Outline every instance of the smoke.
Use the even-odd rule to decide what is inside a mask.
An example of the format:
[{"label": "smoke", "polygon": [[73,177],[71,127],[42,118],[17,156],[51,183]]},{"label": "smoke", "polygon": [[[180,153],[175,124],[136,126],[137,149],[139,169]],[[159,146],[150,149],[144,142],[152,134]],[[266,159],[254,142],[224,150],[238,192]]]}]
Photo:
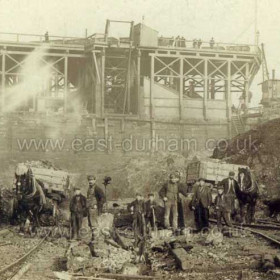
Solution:
[{"label": "smoke", "polygon": [[51,76],[51,71],[50,66],[45,64],[42,60],[47,47],[43,46],[36,49],[29,55],[25,59],[22,65],[22,68],[19,73],[18,79],[16,84],[11,87],[6,89],[5,96],[5,111],[12,111],[22,106],[26,106],[28,102],[32,102],[33,98],[43,92],[46,88]]}]

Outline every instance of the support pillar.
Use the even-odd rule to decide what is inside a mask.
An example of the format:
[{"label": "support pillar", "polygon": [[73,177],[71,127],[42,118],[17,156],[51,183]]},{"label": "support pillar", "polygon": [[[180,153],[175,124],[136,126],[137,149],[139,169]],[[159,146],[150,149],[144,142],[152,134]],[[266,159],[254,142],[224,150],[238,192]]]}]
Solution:
[{"label": "support pillar", "polygon": [[246,76],[245,85],[245,106],[247,107],[245,107],[247,110],[249,103],[249,70],[250,72],[249,67],[249,63],[246,63],[246,73],[245,78]]},{"label": "support pillar", "polygon": [[227,113],[227,117],[228,121],[231,121],[232,113],[232,108],[231,110],[232,105],[231,90],[231,61],[228,61],[227,66],[227,72],[226,89],[226,99]]},{"label": "support pillar", "polygon": [[141,77],[141,52],[142,51],[138,50],[137,57],[137,103],[138,101],[137,107],[138,115],[141,115],[141,108],[142,110],[141,106],[142,102],[141,97],[141,87],[140,83]]},{"label": "support pillar", "polygon": [[[127,109],[127,113],[129,114],[131,110],[131,48],[129,51],[128,60],[128,64],[127,81],[127,105],[126,103]],[[125,114],[125,109],[124,112]]]},{"label": "support pillar", "polygon": [[101,54],[101,116],[103,119],[105,112],[105,51],[104,48]]},{"label": "support pillar", "polygon": [[179,114],[180,122],[183,118],[183,108],[184,110],[183,101],[184,85],[184,70],[183,65],[184,67],[184,61],[182,57],[180,60],[180,77],[179,94]]},{"label": "support pillar", "polygon": [[205,59],[204,64],[204,88],[203,105],[203,111],[204,119],[207,120],[207,104],[208,88],[208,61],[209,60]]},{"label": "support pillar", "polygon": [[4,51],[2,51],[2,75],[1,92],[1,104],[2,112],[6,111],[5,110],[5,90],[6,90],[5,86],[5,82],[6,76],[5,78],[6,62],[6,56]]},{"label": "support pillar", "polygon": [[[103,112],[102,109],[102,76],[102,55],[98,55],[97,57],[95,53],[93,53],[93,60],[92,65],[89,66],[92,68],[93,75],[92,76],[91,74],[92,84],[92,98],[94,101],[93,108],[95,108],[94,113],[95,113],[97,117],[102,117]],[[95,80],[93,76],[94,74],[95,76]]]},{"label": "support pillar", "polygon": [[68,56],[66,55],[64,59],[64,113],[65,115],[67,111],[67,107],[68,91]]},{"label": "support pillar", "polygon": [[151,66],[150,83],[150,119],[153,119],[154,117],[154,97],[153,93],[154,79],[154,56],[151,56]]}]

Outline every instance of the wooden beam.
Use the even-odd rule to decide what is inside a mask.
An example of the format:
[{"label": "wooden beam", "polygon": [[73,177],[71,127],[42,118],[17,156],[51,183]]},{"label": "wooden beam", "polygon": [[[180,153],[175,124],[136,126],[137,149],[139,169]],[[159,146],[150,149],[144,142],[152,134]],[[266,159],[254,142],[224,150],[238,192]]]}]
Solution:
[{"label": "wooden beam", "polygon": [[[127,112],[129,115],[131,107],[131,105],[130,107],[131,99],[131,53],[132,51],[130,47],[128,57],[127,78],[127,105],[126,103],[127,107]],[[125,109],[124,112],[125,114]]]},{"label": "wooden beam", "polygon": [[[16,55],[29,55],[35,50],[33,49],[29,51],[13,51],[7,50],[6,52],[7,54]],[[46,57],[64,57],[65,55],[65,53],[43,53],[42,55]],[[73,58],[85,58],[87,57],[83,54],[72,54],[70,53],[66,56]]]},{"label": "wooden beam", "polygon": [[183,74],[184,68],[184,62],[182,58],[180,60],[180,78],[179,95],[179,114],[180,122],[183,118],[183,114],[184,106],[183,102],[184,86],[184,72]]},{"label": "wooden beam", "polygon": [[67,106],[68,90],[68,58],[69,57],[65,56],[64,61],[64,111],[65,115],[67,111]]},{"label": "wooden beam", "polygon": [[229,61],[227,65],[227,73],[226,90],[226,97],[227,111],[227,115],[228,121],[231,121],[232,113],[232,108],[231,110],[232,105],[231,88],[231,62]]},{"label": "wooden beam", "polygon": [[204,64],[204,87],[203,104],[203,111],[204,119],[207,120],[207,103],[208,87],[208,59],[205,59]]},{"label": "wooden beam", "polygon": [[137,111],[138,115],[141,115],[141,102],[142,104],[141,95],[141,87],[140,83],[141,79],[141,52],[142,51],[138,50],[137,57],[137,98],[138,102],[137,107],[138,108]]},{"label": "wooden beam", "polygon": [[105,48],[102,52],[101,57],[101,117],[104,117],[105,109]]},{"label": "wooden beam", "polygon": [[249,69],[249,63],[246,63],[246,69],[245,67],[246,71],[245,69],[246,73],[245,71],[246,75],[245,73],[246,77],[244,78],[246,78],[245,83],[245,101],[246,109],[248,108],[249,100],[249,74],[250,76]]},{"label": "wooden beam", "polygon": [[150,70],[151,68],[150,79],[150,118],[153,119],[154,119],[154,97],[153,93],[154,81],[154,56],[151,56],[151,66]]},{"label": "wooden beam", "polygon": [[5,81],[6,77],[5,77],[6,61],[6,55],[4,51],[2,54],[2,75],[1,92],[1,108],[3,113],[5,109],[5,89],[6,91],[5,85]]}]

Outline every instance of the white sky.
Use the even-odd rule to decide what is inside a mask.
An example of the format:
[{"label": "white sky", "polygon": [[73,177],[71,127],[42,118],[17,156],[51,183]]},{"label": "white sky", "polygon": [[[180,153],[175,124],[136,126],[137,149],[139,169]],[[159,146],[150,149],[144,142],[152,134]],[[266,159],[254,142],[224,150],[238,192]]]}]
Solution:
[{"label": "white sky", "polygon": [[[137,23],[141,21],[143,15],[145,19],[145,24],[159,31],[160,35],[169,36],[181,35],[188,39],[198,38],[207,41],[213,36],[216,41],[236,43],[254,43],[254,0],[0,0],[0,32],[9,32],[43,34],[48,30],[50,35],[77,36],[81,37],[85,35],[85,29],[88,28],[88,34],[104,31],[106,19],[133,20]],[[260,33],[260,40],[265,46],[269,70],[276,68],[276,76],[280,78],[280,0],[258,0],[258,29]],[[260,86],[256,85],[262,81],[261,70],[251,88],[254,94],[253,105],[257,106],[261,93]]]}]

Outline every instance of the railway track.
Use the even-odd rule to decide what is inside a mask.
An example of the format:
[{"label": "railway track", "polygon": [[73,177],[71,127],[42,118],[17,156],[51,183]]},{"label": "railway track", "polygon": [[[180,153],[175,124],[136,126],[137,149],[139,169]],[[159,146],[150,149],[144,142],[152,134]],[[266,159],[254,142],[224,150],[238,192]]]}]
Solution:
[{"label": "railway track", "polygon": [[[233,224],[233,227],[242,230],[244,230],[253,234],[259,236],[276,245],[280,247],[280,239],[275,238],[277,237],[272,236],[269,234],[267,234],[267,231],[273,231],[280,232],[280,225],[278,226],[271,224],[267,224],[269,223],[265,224],[244,224],[240,225],[236,224]],[[217,223],[217,221],[213,219],[210,219],[208,220],[212,223]],[[255,230],[258,229],[260,230]]]},{"label": "railway track", "polygon": [[[0,279],[13,279],[13,278],[22,268],[22,263],[28,259],[32,255],[41,248],[42,244],[46,241],[47,237],[50,235],[51,231],[49,231],[38,243],[20,257],[11,263],[5,266],[0,268]],[[8,242],[3,246],[7,246],[11,244],[10,241],[8,244]],[[5,230],[1,230],[0,233],[4,231],[7,231],[7,229],[3,229]],[[7,272],[10,275],[6,276]]]}]

